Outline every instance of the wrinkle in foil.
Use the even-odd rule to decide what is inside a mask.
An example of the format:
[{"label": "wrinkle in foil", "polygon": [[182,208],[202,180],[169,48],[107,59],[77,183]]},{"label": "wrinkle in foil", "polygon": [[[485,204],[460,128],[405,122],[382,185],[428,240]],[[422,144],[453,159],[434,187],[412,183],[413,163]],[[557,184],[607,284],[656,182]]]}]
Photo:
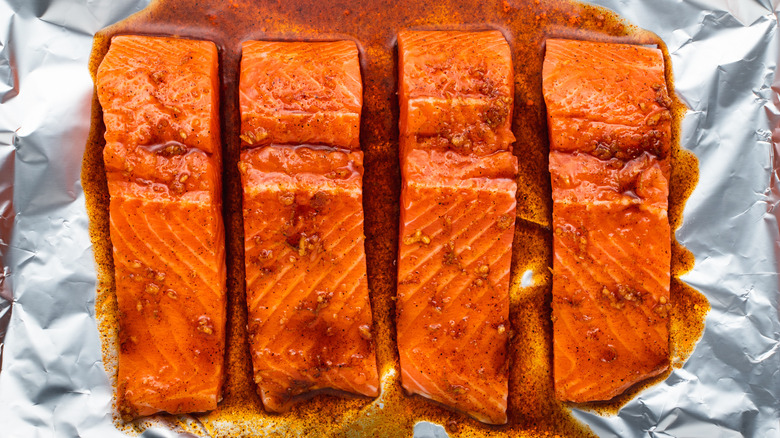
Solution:
[{"label": "wrinkle in foil", "polygon": [[14,173],[14,150],[11,144],[0,144],[0,191],[0,371],[2,371],[4,341],[11,314],[11,304],[13,299],[10,270],[6,261],[9,248],[9,241],[13,224],[14,215],[13,208],[13,187],[12,180]]},{"label": "wrinkle in foil", "polygon": [[[682,279],[707,297],[712,307],[703,336],[691,357],[664,381],[641,392],[615,415],[607,416],[575,409],[572,413],[602,437],[644,437],[780,437],[780,317],[778,310],[780,235],[777,218],[780,205],[780,84],[775,72],[780,53],[777,0],[593,0],[595,4],[614,10],[628,21],[658,34],[666,43],[671,56],[677,94],[690,109],[682,124],[681,145],[699,158],[700,182],[685,206],[683,226],[676,233],[678,241],[695,254],[696,264]],[[121,437],[111,421],[111,387],[102,362],[94,308],[96,279],[79,172],[89,123],[92,86],[87,66],[93,35],[96,31],[143,8],[149,0],[0,0],[0,407],[0,435],[28,437],[45,436]],[[415,437],[447,437],[443,427],[423,422],[414,427]],[[141,435],[148,438],[190,436],[152,427]]]}]

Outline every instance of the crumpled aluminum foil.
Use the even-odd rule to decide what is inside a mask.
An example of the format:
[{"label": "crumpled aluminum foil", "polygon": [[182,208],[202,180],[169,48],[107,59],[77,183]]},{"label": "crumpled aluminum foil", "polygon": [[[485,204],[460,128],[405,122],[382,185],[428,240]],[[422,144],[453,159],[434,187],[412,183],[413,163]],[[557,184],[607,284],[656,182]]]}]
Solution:
[{"label": "crumpled aluminum foil", "polygon": [[[573,414],[603,437],[780,437],[780,321],[779,304],[780,234],[777,211],[780,205],[780,78],[774,78],[780,51],[778,28],[779,0],[591,0],[613,10],[634,24],[657,33],[666,43],[672,58],[677,95],[691,108],[683,123],[682,144],[700,159],[700,182],[685,208],[683,225],[677,232],[678,241],[694,253],[697,265],[682,280],[705,294],[711,304],[703,337],[687,362],[664,381],[644,390],[612,417],[576,410]],[[96,277],[80,180],[81,160],[89,127],[93,87],[87,67],[94,32],[143,8],[149,0],[0,0],[0,435],[16,437],[59,436],[101,437],[120,436],[111,420],[111,387],[103,367],[94,311]],[[415,437],[446,437],[442,427],[422,422],[415,429]],[[171,437],[173,432],[149,428],[144,437]]]}]

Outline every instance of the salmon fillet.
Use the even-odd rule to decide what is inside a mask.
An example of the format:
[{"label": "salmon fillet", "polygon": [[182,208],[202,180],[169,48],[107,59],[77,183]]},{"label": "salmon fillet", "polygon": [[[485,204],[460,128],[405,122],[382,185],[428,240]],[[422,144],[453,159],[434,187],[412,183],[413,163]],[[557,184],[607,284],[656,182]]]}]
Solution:
[{"label": "salmon fillet", "polygon": [[120,36],[113,39],[110,48],[98,70],[97,91],[106,126],[104,157],[110,200],[110,231],[115,271],[116,295],[119,310],[118,403],[123,415],[141,416],[163,411],[175,414],[215,409],[220,396],[223,372],[225,309],[225,276],[224,233],[221,215],[220,148],[218,124],[217,48],[209,42],[134,36]]},{"label": "salmon fillet", "polygon": [[513,70],[510,48],[502,34],[497,31],[475,32],[445,31],[403,31],[398,34],[399,71],[400,131],[401,160],[412,149],[454,150],[464,154],[486,155],[501,150],[510,151],[515,138],[511,130],[513,94]]},{"label": "salmon fillet", "polygon": [[564,401],[581,402],[611,399],[635,384],[665,371],[669,367],[668,327],[671,239],[667,212],[670,171],[670,101],[666,91],[661,50],[636,46],[548,39],[543,71],[543,88],[548,111],[551,147],[549,168],[551,173],[553,194],[553,287],[554,373],[556,396]]},{"label": "salmon fillet", "polygon": [[[378,396],[379,380],[372,334],[372,318],[368,292],[364,246],[362,198],[362,154],[359,150],[359,119],[362,102],[358,54],[354,42],[290,43],[250,42],[244,45],[241,79],[241,99],[243,148],[239,165],[243,188],[246,278],[250,344],[255,380],[267,411],[284,412],[298,396],[328,388],[370,396]],[[287,146],[261,146],[268,143],[291,143]],[[300,146],[309,143],[321,143],[329,146]]]},{"label": "salmon fillet", "polygon": [[509,311],[508,289],[515,218],[517,160],[509,151],[514,138],[511,131],[512,91],[512,64],[509,46],[498,31],[486,32],[403,32],[399,34],[400,82],[399,88],[402,185],[398,267],[397,332],[403,388],[413,394],[419,394],[491,424],[506,424]]},{"label": "salmon fillet", "polygon": [[241,114],[241,139],[244,146],[276,144],[320,144],[358,150],[359,146],[359,129],[362,104],[362,85],[356,43],[349,41],[321,42],[288,42],[248,41],[243,44],[239,91],[239,99]]}]

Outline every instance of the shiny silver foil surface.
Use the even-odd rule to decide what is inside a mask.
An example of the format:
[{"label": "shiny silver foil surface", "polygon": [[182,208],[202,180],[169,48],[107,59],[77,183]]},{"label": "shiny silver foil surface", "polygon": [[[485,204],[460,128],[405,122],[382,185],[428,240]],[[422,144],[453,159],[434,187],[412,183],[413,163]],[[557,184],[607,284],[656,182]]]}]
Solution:
[{"label": "shiny silver foil surface", "polygon": [[[602,437],[780,437],[780,328],[779,299],[780,233],[777,222],[780,203],[780,80],[775,73],[780,51],[778,28],[779,0],[591,0],[595,4],[612,9],[632,23],[656,33],[666,42],[672,59],[676,93],[690,109],[683,122],[681,145],[699,157],[700,181],[685,207],[683,226],[677,231],[677,240],[695,254],[696,264],[682,279],[707,297],[712,307],[702,337],[691,357],[664,381],[641,392],[615,416],[575,410],[573,414]],[[89,128],[93,86],[87,67],[94,32],[143,8],[149,0],[0,0],[0,437],[122,437],[112,422],[111,404],[112,388],[102,362],[94,308],[96,277],[80,175],[82,157]],[[419,438],[446,437],[443,427],[420,422],[413,433]],[[144,437],[172,437],[176,434],[158,427],[143,432]]]}]

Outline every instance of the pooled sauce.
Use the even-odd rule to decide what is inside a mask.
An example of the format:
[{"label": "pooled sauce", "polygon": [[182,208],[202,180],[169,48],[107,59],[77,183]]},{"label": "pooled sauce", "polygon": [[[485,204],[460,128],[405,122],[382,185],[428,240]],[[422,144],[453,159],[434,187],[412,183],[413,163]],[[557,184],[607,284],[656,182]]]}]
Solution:
[{"label": "pooled sauce", "polygon": [[[552,37],[657,45],[665,52],[667,84],[673,91],[669,54],[658,36],[625,23],[611,11],[566,0],[496,0],[478,3],[471,0],[403,1],[373,0],[158,0],[141,12],[96,34],[90,66],[93,78],[114,34],[143,34],[211,40],[219,47],[221,87],[221,130],[223,150],[223,212],[226,230],[228,310],[226,377],[220,406],[210,413],[181,416],[160,415],[155,417],[179,430],[215,436],[242,436],[264,432],[281,435],[409,437],[415,423],[426,420],[444,426],[451,436],[593,436],[591,431],[571,416],[569,406],[554,399],[552,371],[551,277],[552,253],[550,174],[547,169],[549,149],[545,108],[542,95],[542,68],[545,40]],[[254,385],[248,344],[244,273],[242,193],[237,165],[240,145],[239,134],[238,85],[241,42],[248,40],[329,40],[348,39],[356,41],[360,50],[364,97],[360,141],[364,156],[365,175],[363,181],[367,264],[382,393],[377,399],[317,394],[283,414],[266,414]],[[515,73],[514,152],[519,159],[517,222],[513,250],[510,308],[511,336],[508,425],[488,426],[421,397],[406,395],[401,387],[394,327],[400,186],[398,147],[397,56],[394,37],[401,29],[497,29],[503,32],[512,48]],[[116,378],[117,316],[108,217],[109,200],[102,158],[104,126],[97,98],[93,100],[92,127],[84,158],[82,175],[99,278],[96,307],[106,366],[112,379]],[[679,276],[693,267],[693,255],[673,240],[670,332],[671,362],[680,367],[700,338],[709,306],[705,297],[679,280]],[[699,179],[697,158],[679,147],[680,123],[686,109],[676,98],[673,104],[673,165],[668,215],[673,231],[681,225],[683,206]],[[665,378],[668,373],[640,384],[613,401],[577,406],[607,414],[614,413],[642,389]],[[115,418],[118,429],[140,432],[147,424],[142,420],[128,422]]]}]

